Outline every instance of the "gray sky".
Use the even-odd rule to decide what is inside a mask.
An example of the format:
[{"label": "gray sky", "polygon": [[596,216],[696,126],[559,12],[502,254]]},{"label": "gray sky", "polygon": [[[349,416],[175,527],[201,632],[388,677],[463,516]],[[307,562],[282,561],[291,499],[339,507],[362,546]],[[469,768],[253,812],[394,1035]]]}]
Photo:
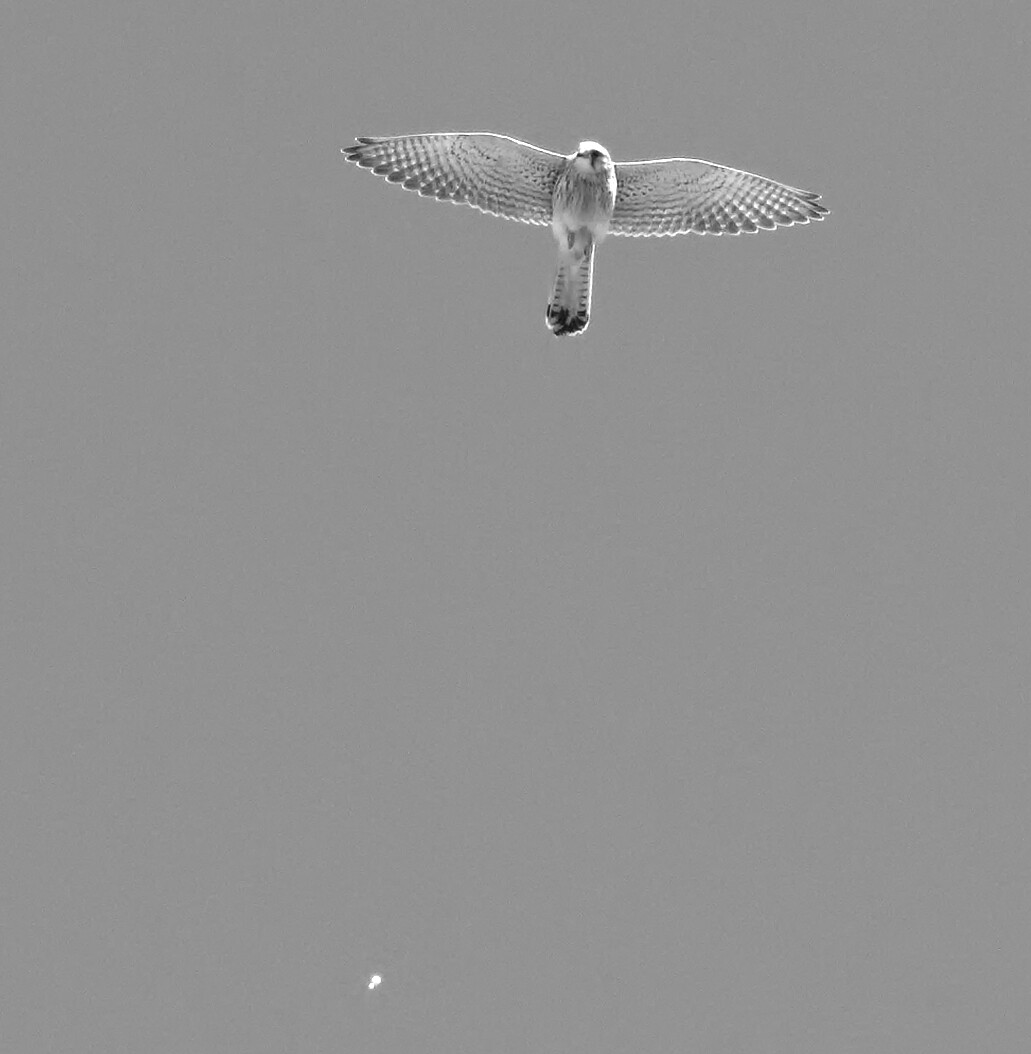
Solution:
[{"label": "gray sky", "polygon": [[[1028,172],[1029,11],[1015,3],[483,4],[154,4],[25,5],[3,32],[4,227],[0,452],[2,508],[0,1046],[5,1052],[671,1054],[1011,1054],[1031,1032],[1028,799],[1031,564]],[[824,193],[826,223],[739,238],[609,239],[597,256],[593,320],[585,338],[556,342],[542,321],[555,261],[550,232],[419,199],[343,163],[338,149],[358,134],[496,129],[566,153],[593,137],[620,159],[698,155]]]}]

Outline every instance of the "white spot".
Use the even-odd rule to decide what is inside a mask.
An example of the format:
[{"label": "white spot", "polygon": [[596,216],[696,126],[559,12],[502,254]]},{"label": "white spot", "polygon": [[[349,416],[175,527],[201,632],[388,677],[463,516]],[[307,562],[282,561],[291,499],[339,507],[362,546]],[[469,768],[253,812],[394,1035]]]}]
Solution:
[{"label": "white spot", "polygon": [[382,977],[378,974],[372,974],[369,979],[367,986],[370,991],[373,990],[382,983]]}]

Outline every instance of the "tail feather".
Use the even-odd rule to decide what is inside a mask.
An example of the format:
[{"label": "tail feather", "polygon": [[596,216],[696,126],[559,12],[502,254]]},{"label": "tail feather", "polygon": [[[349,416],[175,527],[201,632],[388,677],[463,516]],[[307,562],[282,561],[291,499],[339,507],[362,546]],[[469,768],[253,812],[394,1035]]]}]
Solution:
[{"label": "tail feather", "polygon": [[587,244],[582,254],[560,251],[554,290],[547,307],[546,320],[548,326],[555,336],[581,334],[589,323],[593,277],[594,247],[593,241]]}]

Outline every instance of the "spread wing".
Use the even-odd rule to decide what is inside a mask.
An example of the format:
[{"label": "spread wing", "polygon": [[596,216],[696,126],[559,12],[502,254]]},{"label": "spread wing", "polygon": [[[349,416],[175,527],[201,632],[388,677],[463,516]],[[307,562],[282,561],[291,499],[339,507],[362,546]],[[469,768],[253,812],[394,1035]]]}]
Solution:
[{"label": "spread wing", "polygon": [[822,219],[830,211],[818,201],[819,194],[787,186],[761,176],[698,159],[673,158],[650,161],[616,163],[617,193],[609,234],[626,236],[659,236],[690,232],[705,234],[737,234]]},{"label": "spread wing", "polygon": [[422,195],[448,201],[467,204],[484,212],[530,224],[548,225],[552,218],[552,190],[560,172],[568,160],[563,156],[506,136],[490,133],[440,133],[378,138],[358,137],[355,145],[341,150],[346,159]]}]

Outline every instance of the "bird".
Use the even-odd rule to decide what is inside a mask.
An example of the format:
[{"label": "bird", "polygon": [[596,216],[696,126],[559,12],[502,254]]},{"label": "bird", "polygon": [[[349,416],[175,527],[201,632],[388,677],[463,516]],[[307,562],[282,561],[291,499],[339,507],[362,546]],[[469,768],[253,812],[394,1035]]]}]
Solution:
[{"label": "bird", "polygon": [[443,132],[381,137],[361,136],[341,150],[345,159],[420,195],[469,206],[489,214],[532,225],[550,226],[558,245],[556,277],[544,319],[554,336],[583,335],[590,321],[595,249],[608,235],[631,237],[668,236],[684,233],[736,235],[821,220],[829,213],[818,195],[762,176],[701,159],[676,157],[650,160],[614,162],[608,150],[593,140],[581,141],[575,154],[563,155],[505,135],[487,132]]}]

